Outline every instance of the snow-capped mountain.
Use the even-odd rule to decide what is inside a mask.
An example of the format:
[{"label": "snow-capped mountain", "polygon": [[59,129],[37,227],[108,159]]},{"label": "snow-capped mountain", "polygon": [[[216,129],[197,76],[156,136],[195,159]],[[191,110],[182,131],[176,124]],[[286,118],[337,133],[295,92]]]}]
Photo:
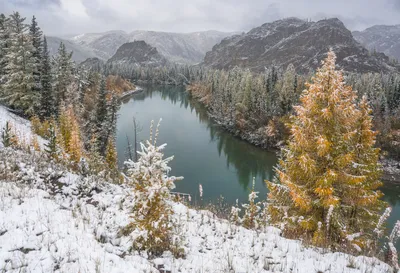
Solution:
[{"label": "snow-capped mountain", "polygon": [[103,33],[96,33],[82,34],[69,39],[74,43],[89,49],[100,59],[106,60],[113,56],[119,47],[125,43],[142,40],[154,47],[170,61],[179,63],[194,64],[202,61],[207,51],[211,50],[214,45],[218,43],[224,38],[232,34],[223,32],[213,31],[209,31],[189,33],[176,33],[149,31],[135,31],[128,33],[121,31],[111,31]]},{"label": "snow-capped mountain", "polygon": [[301,73],[306,73],[317,68],[331,47],[336,54],[338,67],[347,71],[370,72],[378,72],[398,69],[389,63],[389,58],[383,54],[375,54],[371,56],[368,51],[354,39],[351,33],[340,20],[335,18],[312,22],[306,21],[296,18],[288,18],[256,27],[247,33],[226,38],[219,44],[213,47],[212,51],[208,52],[204,60],[205,65],[221,69],[229,69],[235,66],[245,67],[257,72],[264,71],[265,67],[275,66],[285,68],[291,63],[295,66],[296,70]]},{"label": "snow-capped mountain", "polygon": [[144,41],[135,41],[133,42],[126,43],[119,47],[116,53],[108,60],[107,64],[131,64],[149,66],[161,66],[167,64],[167,59],[158,52],[156,48],[151,46]]},{"label": "snow-capped mountain", "polygon": [[391,26],[385,25],[377,25],[366,29],[363,31],[354,31],[353,34],[354,38],[368,49],[372,51],[376,51],[384,53],[390,57],[400,60],[400,25],[395,25]]},{"label": "snow-capped mountain", "polygon": [[117,49],[123,44],[129,42],[128,35],[124,31],[120,31],[112,31],[101,33],[95,33],[83,34],[73,37],[72,37],[71,41],[77,44],[85,47],[91,49],[95,53],[97,57],[101,59],[106,60],[116,53]]},{"label": "snow-capped mountain", "polygon": [[90,58],[98,57],[95,52],[89,48],[80,45],[70,41],[56,37],[48,36],[50,37],[46,37],[50,54],[50,55],[54,55],[57,54],[60,43],[63,42],[65,45],[68,52],[73,52],[72,59],[78,63]]},{"label": "snow-capped mountain", "polygon": [[227,33],[215,31],[211,31],[188,33],[172,33],[166,32],[144,31],[135,31],[129,34],[129,38],[131,41],[142,40],[155,47],[169,60],[173,62],[191,64],[202,62],[207,51],[211,50],[214,45],[218,43],[224,38],[231,34]]}]

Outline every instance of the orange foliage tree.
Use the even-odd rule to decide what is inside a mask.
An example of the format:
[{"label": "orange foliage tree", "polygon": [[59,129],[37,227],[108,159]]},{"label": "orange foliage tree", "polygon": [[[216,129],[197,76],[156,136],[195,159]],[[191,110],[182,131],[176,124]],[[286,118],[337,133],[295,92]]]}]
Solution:
[{"label": "orange foliage tree", "polygon": [[316,245],[338,248],[349,244],[359,250],[367,247],[373,242],[374,236],[373,231],[377,224],[382,210],[386,204],[380,200],[383,194],[377,190],[382,184],[379,180],[380,172],[378,163],[379,149],[374,148],[376,132],[372,131],[372,122],[371,111],[365,98],[358,103],[356,92],[349,86],[345,85],[342,72],[335,70],[335,54],[331,51],[321,67],[301,95],[301,105],[295,107],[295,114],[290,125],[291,135],[278,166],[276,181],[267,183],[269,191],[267,208],[273,224],[280,226],[287,235],[309,238]]}]

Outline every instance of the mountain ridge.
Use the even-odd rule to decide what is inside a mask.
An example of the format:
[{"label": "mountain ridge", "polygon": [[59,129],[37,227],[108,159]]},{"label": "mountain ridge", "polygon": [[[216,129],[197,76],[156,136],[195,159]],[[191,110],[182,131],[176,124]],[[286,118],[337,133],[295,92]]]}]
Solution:
[{"label": "mountain ridge", "polygon": [[290,17],[261,25],[243,34],[230,37],[223,39],[220,44],[215,45],[211,51],[207,52],[203,64],[210,67],[220,69],[230,69],[236,66],[248,68],[254,72],[261,72],[267,67],[273,66],[285,68],[291,63],[295,66],[296,70],[301,73],[308,73],[316,69],[324,58],[329,49],[333,49],[337,55],[338,67],[350,72],[375,72],[397,70],[398,68],[389,63],[389,58],[383,54],[370,55],[367,49],[363,48],[353,37],[351,33],[339,19],[333,18],[312,22]]},{"label": "mountain ridge", "polygon": [[375,25],[362,31],[353,31],[352,33],[355,39],[364,46],[371,51],[375,51],[384,53],[390,57],[395,59],[400,60],[400,25]]}]

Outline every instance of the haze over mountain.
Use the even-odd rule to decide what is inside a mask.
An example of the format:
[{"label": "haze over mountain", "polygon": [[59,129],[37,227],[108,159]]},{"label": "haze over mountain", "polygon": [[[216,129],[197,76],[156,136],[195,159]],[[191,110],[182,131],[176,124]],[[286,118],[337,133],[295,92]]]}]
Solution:
[{"label": "haze over mountain", "polygon": [[296,18],[288,18],[263,25],[253,29],[247,33],[226,38],[219,44],[213,47],[212,51],[208,52],[205,57],[204,64],[211,67],[221,69],[230,69],[236,66],[248,68],[256,72],[261,72],[267,67],[275,66],[285,68],[291,63],[295,66],[296,70],[301,73],[306,73],[317,68],[331,47],[337,55],[337,63],[338,67],[348,71],[369,72],[377,72],[388,71],[397,69],[389,61],[388,57],[383,54],[376,54],[372,55],[354,39],[351,33],[338,18],[334,18],[315,22],[307,21]]},{"label": "haze over mountain", "polygon": [[134,31],[129,34],[125,32],[116,30],[102,33],[91,33],[78,35],[70,38],[71,42],[79,46],[78,48],[81,52],[84,47],[88,53],[88,58],[95,56],[102,60],[106,60],[112,57],[120,46],[125,43],[142,40],[154,47],[169,60],[173,62],[189,64],[194,64],[203,61],[205,55],[214,45],[218,43],[224,38],[232,34],[223,32],[213,31],[209,31],[189,33],[177,33],[146,31]]},{"label": "haze over mountain", "polygon": [[126,43],[119,47],[117,51],[107,62],[107,64],[132,64],[140,66],[161,66],[167,64],[167,60],[164,56],[160,54],[156,48],[151,46],[144,41],[136,41],[132,42]]},{"label": "haze over mountain", "polygon": [[78,63],[83,61],[89,58],[97,57],[97,55],[91,49],[72,42],[68,40],[59,38],[58,37],[48,36],[47,39],[49,51],[51,55],[55,55],[58,51],[59,45],[60,47],[60,41],[64,43],[68,52],[73,52],[72,59],[76,62]]},{"label": "haze over mountain", "polygon": [[354,38],[363,45],[370,50],[373,51],[383,52],[390,57],[400,60],[400,25],[391,25],[393,26],[385,25],[377,25],[366,29],[363,31],[354,31],[353,34]]}]

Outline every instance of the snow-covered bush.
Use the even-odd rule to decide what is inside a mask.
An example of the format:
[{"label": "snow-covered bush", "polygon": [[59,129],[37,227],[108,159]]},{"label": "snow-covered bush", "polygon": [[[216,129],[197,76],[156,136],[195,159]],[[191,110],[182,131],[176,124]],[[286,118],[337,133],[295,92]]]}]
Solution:
[{"label": "snow-covered bush", "polygon": [[163,159],[164,155],[162,151],[166,145],[156,146],[156,140],[152,141],[151,137],[145,144],[141,143],[141,150],[138,162],[129,161],[125,162],[130,179],[130,183],[133,188],[133,194],[135,199],[135,203],[132,210],[132,216],[133,220],[122,232],[129,233],[136,229],[140,234],[134,241],[133,248],[140,251],[147,251],[148,255],[155,256],[161,255],[165,251],[172,250],[173,253],[182,253],[176,250],[173,241],[173,225],[171,221],[171,217],[173,213],[171,200],[172,198],[170,191],[175,188],[174,182],[181,179],[180,177],[168,176],[170,169],[168,164],[174,157]]},{"label": "snow-covered bush", "polygon": [[230,219],[233,223],[238,224],[242,224],[245,228],[252,229],[258,229],[264,226],[266,226],[267,222],[267,217],[266,210],[261,208],[264,207],[265,209],[265,205],[261,202],[257,202],[258,194],[254,189],[255,185],[255,178],[253,178],[253,184],[252,189],[249,195],[247,204],[243,204],[242,206],[244,210],[244,214],[242,218],[239,216],[242,209],[238,207],[238,202],[236,202],[236,206],[233,206],[231,209]]}]

